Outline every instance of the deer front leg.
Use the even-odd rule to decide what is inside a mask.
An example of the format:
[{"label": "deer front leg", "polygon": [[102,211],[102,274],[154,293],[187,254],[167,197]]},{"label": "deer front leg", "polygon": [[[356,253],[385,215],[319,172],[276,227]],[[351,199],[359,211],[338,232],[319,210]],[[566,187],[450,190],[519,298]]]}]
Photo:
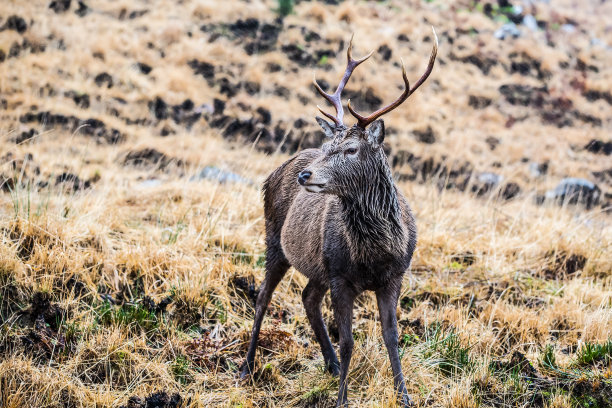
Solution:
[{"label": "deer front leg", "polygon": [[354,343],[352,332],[352,322],[354,301],[357,294],[352,287],[344,283],[337,284],[332,283],[331,288],[331,294],[335,320],[338,327],[339,337],[340,359],[340,372],[338,397],[336,407],[348,407],[347,390],[347,379]]},{"label": "deer front leg", "polygon": [[339,376],[339,363],[331,341],[330,341],[320,309],[322,300],[327,290],[326,286],[311,280],[305,288],[302,294],[302,298],[306,313],[317,340],[320,345],[324,359],[326,368],[329,372],[335,376]]},{"label": "deer front leg", "polygon": [[395,389],[402,402],[403,407],[413,407],[414,405],[409,396],[406,388],[398,351],[398,336],[396,310],[401,284],[401,279],[396,282],[392,282],[388,286],[378,290],[376,294],[379,311],[383,337],[389,356],[392,368]]}]

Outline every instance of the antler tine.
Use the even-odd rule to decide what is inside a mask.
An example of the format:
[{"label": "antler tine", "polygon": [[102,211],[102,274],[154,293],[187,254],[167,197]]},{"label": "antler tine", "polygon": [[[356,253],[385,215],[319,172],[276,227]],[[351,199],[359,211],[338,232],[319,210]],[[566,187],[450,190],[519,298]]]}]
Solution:
[{"label": "antler tine", "polygon": [[427,68],[424,74],[419,79],[409,93],[413,93],[421,84],[425,82],[425,81],[432,72],[438,49],[438,37],[433,26],[432,25],[432,30],[434,37],[434,45],[430,57]]},{"label": "antler tine", "polygon": [[363,116],[359,114],[351,107],[350,100],[348,102],[348,109],[350,112],[358,121],[357,125],[363,129],[381,116],[391,111],[400,105],[425,81],[432,72],[438,49],[438,38],[434,28],[432,26],[432,30],[434,35],[434,45],[430,56],[428,65],[425,72],[419,79],[411,89],[407,76],[404,64],[402,59],[402,74],[405,86],[405,89],[397,100],[386,106],[367,116]]},{"label": "antler tine", "polygon": [[344,111],[340,97],[342,92],[352,73],[357,66],[369,58],[373,53],[373,51],[363,58],[356,60],[352,58],[352,44],[354,33],[351,37],[347,51],[347,67],[343,76],[334,93],[330,94],[324,92],[317,82],[315,77],[313,80],[314,85],[319,93],[334,106],[336,112],[336,116],[334,116],[325,112],[318,106],[319,111],[327,117],[333,120],[337,126],[343,125],[343,121]]},{"label": "antler tine", "polygon": [[338,98],[334,98],[334,96],[327,93],[322,89],[316,80],[316,77],[313,78],[313,83],[318,92],[327,100],[334,106],[336,112],[336,116],[334,116],[325,112],[317,105],[317,107],[322,114],[333,120],[336,125],[342,125],[343,109]]},{"label": "antler tine", "polygon": [[326,112],[318,105],[317,104],[317,108],[322,114],[330,119],[336,123],[336,125],[342,124],[340,123],[339,123],[336,117]]}]

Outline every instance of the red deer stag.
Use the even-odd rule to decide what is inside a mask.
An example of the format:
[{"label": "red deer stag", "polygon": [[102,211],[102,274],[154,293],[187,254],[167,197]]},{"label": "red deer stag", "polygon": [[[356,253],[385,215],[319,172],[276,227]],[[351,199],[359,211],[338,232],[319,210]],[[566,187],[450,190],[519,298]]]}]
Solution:
[{"label": "red deer stag", "polygon": [[[375,291],[384,340],[391,362],[395,388],[404,406],[412,405],[406,388],[398,351],[396,309],[404,273],[409,268],[416,243],[416,226],[410,207],[394,183],[387,157],[382,148],[385,133],[383,120],[378,118],[401,105],[430,75],[436,58],[438,42],[434,30],[434,45],[426,71],[412,88],[402,62],[402,72],[405,89],[396,101],[367,116],[356,113],[348,100],[348,109],[358,122],[350,128],[344,124],[341,94],[354,69],[372,55],[358,60],[352,58],[352,38],[347,51],[348,61],[345,73],[333,94],[325,93],[315,80],[314,85],[320,94],[332,104],[336,112],[335,116],[320,110],[332,123],[316,117],[326,136],[331,139],[319,149],[307,149],[285,162],[268,177],[263,186],[266,238],[266,274],[258,295],[251,341],[241,373],[242,379],[253,371],[257,341],[264,315],[274,290],[291,265],[310,279],[302,294],[306,313],[322,352],[327,371],[340,376],[337,406],[347,407],[347,376],[353,348],[352,315],[355,298],[365,290]],[[329,338],[320,309],[323,297],[330,290],[334,315],[339,334],[340,363]]]}]

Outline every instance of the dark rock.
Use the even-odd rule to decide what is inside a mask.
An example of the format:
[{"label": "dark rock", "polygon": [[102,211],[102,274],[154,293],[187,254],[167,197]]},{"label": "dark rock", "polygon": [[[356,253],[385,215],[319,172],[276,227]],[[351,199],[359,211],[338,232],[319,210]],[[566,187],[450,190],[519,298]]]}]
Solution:
[{"label": "dark rock", "polygon": [[590,65],[580,58],[576,59],[576,64],[575,68],[580,71],[586,71],[588,70],[596,73],[600,72],[598,67],[594,65]]},{"label": "dark rock", "polygon": [[255,128],[253,121],[251,119],[247,120],[233,119],[224,130],[223,135],[227,138],[231,139],[238,135],[245,136],[249,136],[254,132]]},{"label": "dark rock", "polygon": [[83,296],[87,291],[87,285],[80,280],[74,275],[66,281],[64,285],[68,292],[73,294],[78,297]]},{"label": "dark rock", "polygon": [[17,144],[21,144],[26,142],[38,135],[39,133],[38,131],[32,128],[28,131],[24,131],[20,133],[20,135],[14,138],[13,141]]},{"label": "dark rock", "polygon": [[293,127],[296,129],[300,129],[308,125],[308,122],[305,120],[301,118],[299,118],[294,122]]},{"label": "dark rock", "polygon": [[28,123],[37,122],[43,126],[56,127],[60,127],[72,132],[81,132],[83,135],[95,137],[98,141],[103,141],[107,143],[114,144],[123,141],[125,137],[116,128],[108,129],[103,122],[97,119],[92,119],[82,120],[74,116],[66,116],[59,114],[54,114],[47,111],[37,113],[29,112],[19,117],[20,123]]},{"label": "dark rock", "polygon": [[229,30],[235,35],[239,37],[245,37],[243,36],[253,37],[256,33],[259,27],[259,21],[254,18],[249,18],[245,20],[238,19],[235,23],[228,25]]},{"label": "dark rock", "polygon": [[267,71],[271,73],[279,72],[282,71],[282,66],[278,64],[274,63],[268,63],[266,66]]},{"label": "dark rock", "polygon": [[75,15],[76,13],[79,17],[83,17],[85,16],[89,13],[90,9],[83,1],[78,1],[78,7],[76,11],[75,9]]},{"label": "dark rock", "polygon": [[127,405],[119,407],[122,408],[181,408],[183,405],[183,400],[180,394],[176,393],[172,395],[168,395],[165,391],[158,391],[143,399],[137,396],[133,396],[128,399]]},{"label": "dark rock", "polygon": [[253,276],[249,275],[250,276],[236,276],[232,277],[229,283],[229,287],[232,288],[236,296],[238,296],[250,301],[251,304],[254,308],[255,306],[259,291],[256,286],[255,280]]},{"label": "dark rock", "polygon": [[51,297],[49,293],[45,292],[35,292],[32,297],[30,309],[29,310],[31,319],[34,320],[41,318],[54,330],[58,329],[62,322],[64,322],[69,315],[67,311],[56,304],[51,302]]},{"label": "dark rock", "polygon": [[88,94],[84,93],[80,93],[76,91],[69,91],[65,93],[65,96],[72,99],[76,105],[77,107],[81,108],[86,109],[90,107],[90,98]]},{"label": "dark rock", "polygon": [[75,192],[80,190],[87,189],[91,187],[91,181],[84,181],[80,179],[77,175],[71,173],[65,172],[57,176],[55,180],[55,186],[61,185]]},{"label": "dark rock", "polygon": [[137,10],[130,12],[130,14],[128,16],[129,19],[135,19],[143,16],[150,12],[149,11],[149,10],[144,9],[142,10]]},{"label": "dark rock", "polygon": [[570,112],[570,114],[577,119],[585,123],[588,123],[592,125],[597,127],[601,127],[603,122],[602,119],[589,114],[584,113],[576,110],[574,110]]},{"label": "dark rock", "polygon": [[308,42],[314,42],[319,41],[321,40],[321,36],[317,33],[313,31],[308,30],[306,27],[302,27],[301,30],[305,41]]},{"label": "dark rock", "polygon": [[414,130],[413,132],[419,142],[427,144],[434,144],[436,141],[436,137],[434,132],[430,125],[426,129],[422,130]]},{"label": "dark rock", "polygon": [[543,256],[547,259],[546,266],[542,271],[542,275],[547,279],[552,279],[563,278],[574,274],[578,271],[583,269],[587,262],[587,258],[581,254],[569,253],[562,251],[549,251]]},{"label": "dark rock", "polygon": [[476,255],[474,255],[474,253],[470,251],[466,251],[466,252],[455,254],[451,256],[451,262],[455,262],[462,265],[467,266],[474,264],[477,259]]},{"label": "dark rock", "polygon": [[284,98],[289,98],[291,95],[290,90],[286,87],[280,85],[276,85],[278,86],[275,86],[274,93],[275,95]]},{"label": "dark rock", "polygon": [[523,52],[521,53],[511,53],[509,56],[511,63],[509,70],[510,73],[518,73],[524,76],[533,76],[539,79],[546,79],[551,76],[551,72],[542,68],[540,61],[530,56],[528,53]]},{"label": "dark rock", "polygon": [[510,104],[515,105],[530,106],[538,108],[544,105],[545,96],[549,93],[546,87],[537,88],[526,85],[516,84],[508,84],[500,86],[499,91],[506,99]]},{"label": "dark rock", "polygon": [[256,111],[259,115],[263,124],[268,125],[271,123],[271,114],[269,110],[265,108],[261,107],[258,107]]},{"label": "dark rock", "polygon": [[584,148],[588,151],[592,153],[600,153],[606,155],[612,155],[612,141],[607,142],[599,141],[601,140],[592,139]]},{"label": "dark rock", "polygon": [[114,84],[113,79],[111,75],[105,72],[98,74],[94,79],[95,82],[98,87],[101,87],[105,85],[108,88],[112,88]]},{"label": "dark rock", "polygon": [[479,53],[470,55],[463,57],[458,57],[451,53],[449,58],[452,60],[459,61],[463,63],[467,63],[475,65],[477,67],[486,75],[488,74],[491,68],[497,65],[498,61],[495,59],[487,57]]},{"label": "dark rock", "polygon": [[246,92],[250,95],[254,95],[260,92],[260,84],[256,82],[251,81],[247,81],[243,83],[243,87]]},{"label": "dark rock", "polygon": [[289,59],[294,62],[303,67],[304,66],[314,65],[318,60],[316,59],[304,49],[305,48],[296,44],[288,44],[281,47],[282,52],[286,54]]},{"label": "dark rock", "polygon": [[180,408],[182,404],[182,397],[177,393],[170,396],[164,391],[159,392],[155,393],[145,399],[146,401],[145,408]]},{"label": "dark rock", "polygon": [[507,182],[502,188],[500,192],[500,197],[505,200],[509,200],[514,198],[520,194],[521,190],[520,186],[517,183],[513,182]]},{"label": "dark rock", "polygon": [[[357,91],[345,89],[343,93],[343,97],[351,100],[351,105],[358,111],[363,111],[360,113],[365,114],[366,111],[372,112],[380,108],[382,103],[382,99],[377,96],[372,88],[368,87],[366,90],[361,89]],[[320,84],[322,87],[322,80]]]},{"label": "dark rock", "polygon": [[510,104],[534,108],[545,123],[553,124],[559,127],[572,126],[574,118],[580,120],[586,123],[590,123],[595,126],[601,126],[602,122],[601,119],[578,111],[573,108],[573,104],[571,100],[565,97],[552,97],[545,86],[540,88],[517,84],[502,85],[499,89],[500,92]]},{"label": "dark rock", "polygon": [[403,42],[410,42],[410,41],[409,37],[405,34],[399,34],[397,38],[398,41]]},{"label": "dark rock", "polygon": [[64,335],[51,328],[48,322],[45,321],[41,314],[34,322],[33,327],[26,332],[26,335],[20,337],[23,345],[29,353],[39,356],[44,356],[49,359],[52,356],[64,353],[66,345],[66,340]]},{"label": "dark rock", "polygon": [[170,135],[175,134],[175,131],[170,128],[170,127],[166,125],[161,129],[160,134],[163,137],[169,136]]},{"label": "dark rock", "polygon": [[500,140],[497,138],[493,136],[488,136],[485,140],[491,151],[495,150],[498,145],[500,144]]},{"label": "dark rock", "polygon": [[608,104],[612,105],[612,93],[609,91],[587,90],[583,91],[583,96],[588,100],[592,102],[601,99],[605,100]]},{"label": "dark rock", "polygon": [[225,101],[215,98],[213,101],[213,111],[214,115],[219,115],[223,114],[225,107],[226,104]]},{"label": "dark rock", "polygon": [[237,95],[241,85],[232,83],[227,77],[222,77],[218,82],[220,88],[219,91],[221,94],[225,95],[229,98],[231,98]]},{"label": "dark rock", "polygon": [[21,34],[25,32],[27,29],[27,24],[25,20],[21,17],[16,15],[11,15],[7,20],[5,27],[10,30],[12,30],[16,31]]},{"label": "dark rock", "polygon": [[483,109],[491,105],[493,99],[483,96],[469,95],[468,104],[471,107],[475,109]]},{"label": "dark rock", "polygon": [[[317,82],[323,91],[328,92],[330,89],[330,83],[323,79],[317,79]],[[313,87],[312,86],[312,91],[317,95],[319,95],[318,91]],[[354,93],[357,94],[357,92]]]},{"label": "dark rock", "polygon": [[147,75],[151,72],[152,68],[150,65],[140,62],[139,61],[136,65],[142,74]]},{"label": "dark rock", "polygon": [[569,204],[583,204],[589,209],[598,204],[601,197],[601,191],[599,187],[593,183],[587,180],[579,178],[564,178],[555,189],[547,191],[544,198],[551,201],[555,202],[560,205]]},{"label": "dark rock", "polygon": [[198,121],[202,115],[200,111],[194,111],[195,106],[193,102],[189,99],[184,100],[180,105],[176,105],[172,107],[172,118],[175,123],[185,125],[187,129],[191,129],[194,123]]},{"label": "dark rock", "polygon": [[596,171],[592,172],[593,176],[598,180],[609,185],[612,185],[612,168],[608,168],[610,169],[600,171]]},{"label": "dark rock", "polygon": [[150,168],[154,168],[162,170],[166,170],[172,165],[177,166],[181,166],[184,164],[182,160],[172,158],[161,152],[153,148],[144,148],[142,149],[128,152],[122,160],[123,165]]},{"label": "dark rock", "polygon": [[385,44],[384,44],[379,47],[377,52],[379,53],[384,61],[389,61],[392,56],[392,50]]},{"label": "dark rock", "polygon": [[315,51],[315,55],[314,58],[320,66],[322,66],[327,69],[331,69],[332,65],[327,62],[327,63],[323,64],[323,61],[327,61],[330,58],[334,57],[337,54],[331,49],[321,49]]},{"label": "dark rock", "polygon": [[267,23],[262,25],[260,29],[254,34],[250,36],[253,40],[245,44],[244,49],[248,55],[252,55],[256,53],[271,51],[274,47],[277,41],[279,33],[282,29],[282,21],[278,24],[271,24]]},{"label": "dark rock", "polygon": [[71,0],[54,0],[49,4],[49,8],[51,9],[56,13],[61,13],[65,12],[69,9],[71,4]]},{"label": "dark rock", "polygon": [[21,51],[21,45],[15,42],[14,42],[9,49],[8,58],[14,58],[18,56]]},{"label": "dark rock", "polygon": [[153,113],[156,119],[161,120],[168,118],[168,106],[166,102],[160,97],[156,97],[155,100],[148,103],[149,110]]},{"label": "dark rock", "polygon": [[518,373],[532,380],[540,377],[537,371],[529,361],[524,354],[520,353],[519,351],[515,351],[512,356],[509,364],[513,371],[518,371]]},{"label": "dark rock", "polygon": [[168,296],[161,300],[158,305],[150,296],[145,296],[142,300],[142,305],[149,311],[155,313],[164,313],[169,305],[173,302],[173,296]]},{"label": "dark rock", "polygon": [[54,0],[50,3],[49,4],[49,8],[51,9],[57,13],[63,13],[69,9],[70,8],[70,4],[73,0]]},{"label": "dark rock", "polygon": [[195,75],[202,75],[206,79],[211,81],[214,77],[215,73],[215,69],[214,65],[207,62],[194,59],[188,62],[188,64],[193,70]]}]

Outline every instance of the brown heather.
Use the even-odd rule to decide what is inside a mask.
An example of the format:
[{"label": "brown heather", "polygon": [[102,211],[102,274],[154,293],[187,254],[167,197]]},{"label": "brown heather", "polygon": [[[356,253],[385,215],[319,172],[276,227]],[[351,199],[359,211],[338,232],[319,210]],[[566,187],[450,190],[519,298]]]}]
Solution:
[{"label": "brown heather", "polygon": [[[590,40],[612,44],[610,2],[536,2],[534,14],[549,27],[516,39],[496,40],[492,34],[502,24],[468,1],[311,2],[298,2],[267,50],[263,24],[276,25],[276,1],[88,1],[85,15],[74,0],[67,11],[55,13],[47,1],[6,1],[0,9],[0,122],[0,407],[204,406],[223,407],[333,407],[338,381],[327,373],[300,299],[307,279],[290,269],[276,291],[263,324],[255,374],[247,381],[239,381],[237,371],[245,356],[253,318],[253,303],[264,274],[264,227],[261,182],[297,148],[318,141],[314,119],[319,98],[311,83],[314,71],[318,80],[336,84],[344,64],[346,43],[354,31],[356,56],[376,49],[370,60],[355,71],[347,90],[365,92],[351,99],[361,113],[368,86],[385,105],[401,93],[400,56],[412,82],[421,74],[431,48],[431,24],[441,38],[437,64],[427,83],[385,119],[391,161],[403,151],[449,165],[469,162],[476,172],[494,172],[521,187],[521,194],[507,201],[454,188],[439,190],[440,177],[409,180],[410,164],[397,164],[392,170],[415,215],[419,234],[411,271],[405,275],[399,306],[400,355],[408,392],[420,407],[606,407],[612,400],[612,232],[609,208],[611,180],[593,174],[610,168],[610,156],[583,149],[592,140],[611,141],[612,58],[609,49]],[[348,384],[351,407],[394,407],[393,381],[373,294],[364,293],[356,302],[353,330],[355,345]],[[599,184],[605,203],[594,207],[534,203],[536,194],[555,186],[564,177],[583,177]],[[540,95],[542,104],[513,105],[499,92],[502,84],[546,88]],[[232,122],[260,118],[257,107],[270,111],[272,123],[231,134],[227,130]],[[247,53],[251,34],[241,36],[230,24],[256,18],[259,52]],[[244,181],[189,180],[207,166],[240,175]],[[220,113],[211,113],[214,98],[226,101],[227,124],[213,126]],[[328,295],[322,309],[333,343],[337,343]],[[189,63],[212,63],[215,76],[204,79]],[[223,78],[241,86],[231,98],[222,92]],[[432,127],[434,144],[419,143],[418,133]],[[547,163],[547,173],[535,177],[530,163]],[[518,60],[531,64],[525,75],[511,70]],[[470,96],[491,100],[488,106],[470,107]],[[379,48],[384,44],[393,52],[388,62]],[[194,108],[173,109],[189,98]],[[316,57],[319,50],[331,50],[331,57]],[[299,118],[308,124],[302,129],[293,128]],[[563,31],[566,23],[575,24],[575,32]],[[307,42],[308,32],[322,37]],[[185,117],[196,113],[192,127]],[[283,130],[275,141],[274,127]]]}]

